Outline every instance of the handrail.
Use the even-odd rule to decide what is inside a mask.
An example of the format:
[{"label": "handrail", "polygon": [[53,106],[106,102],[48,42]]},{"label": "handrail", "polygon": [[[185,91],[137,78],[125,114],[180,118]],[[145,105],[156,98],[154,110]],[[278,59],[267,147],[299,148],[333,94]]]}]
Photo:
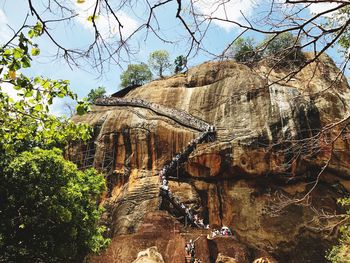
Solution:
[{"label": "handrail", "polygon": [[[211,134],[215,133],[215,128],[211,128],[203,132],[197,138],[192,140],[186,148],[186,149],[179,153],[174,156],[170,164],[164,166],[161,170],[159,175],[160,177],[160,195],[166,197],[176,210],[185,215],[185,218],[188,218],[192,225],[196,226],[200,228],[207,228],[203,223],[202,219],[200,224],[198,216],[193,215],[187,207],[183,204],[178,203],[171,192],[168,186],[168,180],[169,176],[174,170],[178,163],[182,163],[188,160],[189,155],[193,152],[196,147],[196,145],[201,143],[206,140],[207,137],[210,137]],[[212,127],[214,126],[209,126]]]},{"label": "handrail", "polygon": [[200,227],[205,227],[203,223],[199,225],[195,215],[192,215],[189,209],[182,204],[178,203],[168,187],[168,180],[169,176],[174,170],[177,164],[187,161],[189,156],[194,150],[197,144],[200,144],[213,134],[215,134],[215,127],[208,123],[182,110],[171,108],[169,108],[159,104],[150,102],[140,99],[130,98],[132,99],[111,97],[103,97],[95,100],[95,105],[102,106],[129,106],[145,108],[151,110],[160,115],[168,117],[185,126],[193,128],[202,132],[197,138],[193,139],[183,151],[175,155],[170,163],[162,168],[160,174],[160,191],[159,195],[164,197],[169,200],[173,207],[190,220],[191,224]]},{"label": "handrail", "polygon": [[130,106],[146,108],[151,110],[157,113],[168,117],[186,126],[192,127],[200,131],[206,131],[214,127],[210,125],[210,124],[182,110],[167,107],[156,103],[150,102],[140,99],[130,98],[132,99],[109,97],[104,97],[96,100],[94,105],[103,106]]}]

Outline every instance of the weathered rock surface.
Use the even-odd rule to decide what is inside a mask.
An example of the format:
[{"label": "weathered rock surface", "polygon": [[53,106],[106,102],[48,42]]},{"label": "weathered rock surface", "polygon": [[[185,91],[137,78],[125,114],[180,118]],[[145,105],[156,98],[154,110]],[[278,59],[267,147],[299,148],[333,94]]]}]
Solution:
[{"label": "weathered rock surface", "polygon": [[157,247],[151,247],[144,251],[139,252],[137,258],[133,263],[164,263],[163,257],[162,256],[158,251]]},{"label": "weathered rock surface", "polygon": [[226,256],[222,254],[219,254],[215,262],[216,263],[237,263],[237,262],[234,258]]},{"label": "weathered rock surface", "polygon": [[[180,178],[171,182],[170,187],[176,196],[201,214],[211,226],[229,226],[240,241],[228,240],[222,246],[219,240],[214,240],[217,250],[203,237],[201,248],[202,263],[219,261],[218,255],[230,257],[239,262],[253,262],[256,251],[263,250],[271,254],[281,262],[325,262],[324,253],[334,238],[334,233],[328,235],[320,230],[313,219],[317,210],[332,213],[340,210],[335,200],[350,190],[350,151],[349,128],[344,128],[350,117],[350,90],[345,79],[329,58],[323,55],[318,64],[311,64],[288,81],[278,81],[287,73],[283,70],[272,71],[262,63],[252,68],[230,61],[205,63],[191,69],[187,73],[156,81],[135,89],[127,94],[125,98],[136,98],[185,111],[217,127],[217,137],[215,141],[199,145],[186,164],[180,167],[174,176]],[[156,245],[165,262],[183,262],[183,249],[186,238],[179,233],[171,234],[173,224],[165,224],[161,232],[158,225],[149,222],[152,232],[144,232],[145,223],[158,209],[158,172],[178,152],[185,148],[189,141],[200,134],[197,130],[186,127],[171,119],[145,108],[122,106],[96,106],[91,113],[81,117],[75,117],[74,121],[91,123],[96,129],[94,157],[94,166],[100,168],[112,156],[114,173],[108,177],[109,189],[103,202],[108,212],[104,219],[108,224],[113,241],[111,247],[100,257],[94,258],[93,262],[132,262],[140,251]],[[280,208],[294,198],[302,198],[313,186],[318,174],[326,166],[317,185],[302,205],[290,205],[280,212]],[[158,214],[157,221],[170,220],[166,214]],[[114,152],[111,156],[106,156],[108,152]],[[108,260],[113,255],[114,261]],[[196,230],[188,230],[190,234]]]}]

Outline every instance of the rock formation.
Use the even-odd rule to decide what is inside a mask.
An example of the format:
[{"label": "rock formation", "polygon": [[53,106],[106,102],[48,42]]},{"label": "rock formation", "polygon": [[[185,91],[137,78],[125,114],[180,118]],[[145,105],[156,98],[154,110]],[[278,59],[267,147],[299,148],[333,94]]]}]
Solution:
[{"label": "rock formation", "polygon": [[144,251],[139,252],[136,260],[131,263],[164,263],[163,257],[162,256],[158,251],[157,247],[151,247]]},{"label": "rock formation", "polygon": [[[272,70],[262,62],[250,68],[232,61],[208,62],[190,69],[186,73],[155,81],[132,90],[124,96],[126,100],[137,99],[158,105],[159,110],[130,104],[114,106],[95,106],[91,112],[83,116],[74,117],[75,122],[86,122],[94,127],[95,135],[89,146],[76,146],[70,151],[79,165],[92,165],[107,172],[108,190],[102,201],[107,210],[102,220],[108,227],[112,242],[109,248],[101,255],[90,258],[91,262],[133,262],[140,251],[155,245],[165,262],[184,262],[184,244],[190,238],[200,238],[196,242],[196,253],[203,262],[251,262],[256,259],[266,257],[271,262],[325,262],[324,253],[334,240],[336,231],[325,232],[321,226],[323,221],[318,220],[317,214],[321,212],[330,213],[341,212],[335,200],[350,191],[350,160],[349,147],[350,91],[347,82],[331,60],[326,56],[321,56],[319,61],[308,66],[290,79],[286,78],[287,69]],[[221,237],[213,240],[206,240],[206,230],[184,227],[172,214],[159,210],[159,171],[179,152],[183,151],[191,140],[202,133],[193,123],[187,124],[171,116],[163,109],[175,109],[179,112],[184,112],[216,127],[216,138],[199,144],[191,154],[188,161],[179,165],[170,180],[169,186],[174,196],[201,215],[211,227],[229,226],[237,239]]]}]

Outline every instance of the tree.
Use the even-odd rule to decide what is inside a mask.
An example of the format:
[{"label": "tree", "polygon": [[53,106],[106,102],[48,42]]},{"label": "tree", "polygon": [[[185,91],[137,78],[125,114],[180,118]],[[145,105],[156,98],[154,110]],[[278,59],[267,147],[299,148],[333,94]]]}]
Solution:
[{"label": "tree", "polygon": [[139,86],[144,84],[152,79],[152,74],[149,68],[146,64],[143,63],[139,64],[129,64],[127,70],[122,73],[120,77],[121,81],[121,86],[125,88],[125,87],[132,86]]},{"label": "tree", "polygon": [[158,72],[158,76],[161,78],[163,78],[163,74],[166,70],[170,69],[171,65],[169,58],[169,53],[165,50],[157,50],[151,53],[150,53],[148,62],[151,68],[157,72]]},{"label": "tree", "polygon": [[285,32],[273,37],[271,36],[266,38],[263,45],[266,45],[264,56],[268,56],[269,60],[273,60],[275,63],[280,65],[289,62],[295,62],[293,63],[301,62],[303,58],[303,53],[302,55],[300,40],[296,37],[290,32]]},{"label": "tree", "polygon": [[182,55],[178,56],[177,56],[174,62],[174,73],[176,74],[182,71],[186,66],[187,62],[187,58]]},{"label": "tree", "polygon": [[78,171],[76,165],[64,159],[59,149],[45,150],[35,148],[29,151],[24,151],[12,160],[4,170],[1,177],[1,226],[0,260],[8,262],[74,262],[78,259],[84,257],[88,251],[97,251],[107,243],[101,234],[105,229],[96,226],[102,211],[96,205],[96,201],[105,188],[104,178],[94,170]]},{"label": "tree", "polygon": [[94,104],[96,100],[97,99],[103,97],[105,95],[106,91],[104,87],[99,87],[95,89],[91,89],[88,95],[87,96],[87,100],[90,104]]},{"label": "tree", "polygon": [[339,244],[333,247],[327,256],[327,259],[331,261],[333,263],[341,263],[350,262],[350,207],[350,199],[349,197],[338,200],[338,202],[345,207],[347,207],[347,213],[344,215],[342,215],[341,221],[343,224],[340,229],[341,236],[340,236],[339,240]]},{"label": "tree", "polygon": [[[346,0],[331,1],[297,0],[276,1],[272,0],[262,1],[249,1],[243,6],[238,1],[195,1],[191,0],[187,2],[173,0],[150,3],[146,0],[139,0],[137,6],[134,1],[128,0],[122,2],[107,0],[91,0],[86,6],[87,1],[82,0],[76,1],[65,0],[59,1],[54,1],[41,5],[31,0],[27,0],[29,14],[42,24],[42,31],[52,42],[57,48],[57,57],[62,56],[70,65],[76,65],[80,59],[88,59],[93,66],[103,70],[104,64],[112,62],[119,64],[125,60],[126,55],[132,53],[136,50],[129,48],[146,36],[145,40],[156,38],[164,43],[180,45],[187,52],[186,57],[197,54],[202,51],[215,57],[223,55],[209,44],[208,38],[217,26],[223,26],[228,29],[235,27],[240,28],[237,38],[248,32],[259,35],[268,35],[274,37],[288,31],[301,38],[304,47],[311,47],[315,52],[319,49],[320,55],[335,44],[348,42],[349,7],[350,3]],[[68,21],[75,23],[78,14],[85,18],[86,27],[91,27],[94,36],[88,43],[84,43],[87,48],[71,48],[58,37],[56,28],[50,24],[63,25]],[[158,13],[175,9],[173,14],[167,16],[165,21]],[[169,24],[176,26],[176,35],[169,29]],[[254,19],[250,14],[252,10],[259,10]],[[124,28],[129,26],[131,20],[136,22],[128,31]],[[225,11],[239,9],[243,15],[239,16],[236,12]],[[146,6],[148,9],[138,12],[137,7]],[[131,14],[128,20],[123,17],[126,13]],[[309,14],[308,10],[317,11]],[[328,24],[324,22],[330,17]]]},{"label": "tree", "polygon": [[[70,141],[79,140],[85,141],[90,138],[91,128],[84,124],[76,124],[69,120],[52,116],[48,110],[54,99],[67,97],[76,100],[76,95],[69,88],[69,82],[65,80],[56,80],[40,77],[29,78],[18,71],[23,68],[28,68],[31,64],[32,57],[39,55],[40,51],[33,39],[41,35],[43,31],[43,26],[39,23],[34,26],[29,27],[28,38],[21,30],[7,43],[0,47],[0,112],[0,201],[0,261],[7,262],[72,262],[84,256],[88,252],[96,252],[107,244],[108,240],[102,237],[103,228],[98,227],[98,218],[101,212],[96,203],[104,187],[104,179],[94,171],[79,172],[75,165],[63,159],[62,152],[56,148],[64,148]],[[11,97],[5,87],[17,93],[17,98]],[[77,108],[80,114],[85,107],[85,103],[80,103]]]},{"label": "tree", "polygon": [[251,63],[259,59],[261,57],[260,56],[257,52],[252,38],[248,38],[246,39],[242,37],[241,37],[234,41],[228,51],[228,55],[229,57],[233,57],[237,62],[244,62]]},{"label": "tree", "polygon": [[[57,55],[63,57],[70,64],[76,65],[80,59],[87,59],[102,71],[104,63],[114,62],[118,64],[134,51],[130,46],[142,37],[156,38],[164,43],[181,45],[187,57],[203,52],[214,58],[221,58],[223,54],[211,46],[208,37],[218,25],[225,25],[226,28],[235,27],[239,29],[236,39],[247,33],[255,34],[259,37],[269,36],[265,46],[260,48],[262,52],[268,47],[270,42],[289,31],[301,42],[294,44],[299,48],[309,48],[314,55],[307,58],[286,73],[286,75],[277,80],[270,80],[269,84],[291,80],[301,69],[318,60],[321,55],[335,46],[341,46],[343,53],[341,71],[345,70],[349,61],[348,50],[350,41],[349,32],[350,19],[349,12],[350,2],[346,0],[331,1],[295,0],[277,1],[273,0],[263,1],[244,1],[244,7],[240,1],[173,1],[175,0],[150,2],[146,0],[132,1],[93,0],[89,4],[88,17],[94,36],[89,43],[84,43],[87,48],[72,49],[64,45],[56,33],[56,27],[51,24],[65,24],[68,20],[75,23],[76,11],[75,1],[48,1],[41,9],[41,5],[31,0],[27,0],[30,14],[42,25],[41,33],[46,35],[57,48]],[[133,13],[140,23],[130,31],[123,30],[130,20],[120,20],[125,13]],[[167,15],[166,20],[180,25],[175,34],[169,28],[168,23],[164,23],[159,13],[165,10],[174,10],[172,17]],[[260,10],[256,17],[249,16],[249,10],[243,10],[247,6],[252,7],[253,2],[258,3],[254,10]],[[112,38],[103,34],[104,24],[109,24],[109,33],[115,32]],[[232,7],[243,9],[241,18],[236,16],[236,12],[227,12],[227,10],[236,10]],[[346,123],[350,118],[347,117],[331,126],[336,128]],[[104,15],[108,23],[98,23],[97,17]],[[137,6],[144,6],[148,9],[139,13],[135,11]],[[10,71],[9,77],[14,77],[15,71]],[[18,63],[22,63],[17,61],[12,67],[18,67]],[[305,140],[312,142],[312,138],[305,138]],[[27,64],[28,60],[24,59],[23,64]],[[78,3],[84,3],[84,0],[79,0]],[[278,60],[283,62],[283,56]],[[228,41],[225,45],[232,45]],[[266,78],[269,82],[269,73]],[[300,146],[304,143],[299,140]],[[318,97],[321,93],[313,95]],[[25,24],[24,29],[29,25]],[[343,77],[339,73],[339,78]],[[291,204],[296,202],[287,202]]]}]

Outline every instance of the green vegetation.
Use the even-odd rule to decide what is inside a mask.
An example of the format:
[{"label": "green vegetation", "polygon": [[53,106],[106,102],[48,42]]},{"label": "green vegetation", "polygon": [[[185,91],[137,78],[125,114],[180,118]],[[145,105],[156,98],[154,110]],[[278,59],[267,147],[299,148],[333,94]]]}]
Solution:
[{"label": "green vegetation", "polygon": [[65,160],[59,149],[45,150],[36,148],[23,152],[12,159],[2,172],[1,196],[5,202],[0,203],[1,217],[1,250],[6,261],[23,262],[71,262],[91,251],[97,251],[107,243],[102,236],[103,228],[96,227],[96,223],[99,219],[101,212],[96,206],[96,201],[105,187],[104,178],[92,170],[82,172],[77,170],[76,165]]},{"label": "green vegetation", "polygon": [[90,104],[94,104],[96,100],[97,99],[103,97],[105,95],[106,91],[104,87],[99,87],[95,89],[91,89],[88,95],[87,96],[87,100]]},{"label": "green vegetation", "polygon": [[[266,50],[264,56],[270,57],[270,60],[277,60],[279,64],[285,63],[285,61],[293,62],[299,62],[303,56],[301,50],[301,45],[299,39],[289,32],[285,32],[275,37],[269,37],[265,39]],[[280,60],[284,60],[284,62],[280,61]]]},{"label": "green vegetation", "polygon": [[139,64],[129,64],[127,70],[122,73],[120,77],[121,81],[121,86],[125,88],[125,87],[132,86],[137,86],[142,85],[152,79],[152,74],[149,68],[146,64],[143,63]]},{"label": "green vegetation", "polygon": [[329,17],[327,18],[327,22],[324,26],[328,29],[337,28],[335,29],[341,28],[342,30],[340,35],[339,36],[339,32],[333,30],[332,32],[334,31],[333,35],[335,36],[333,37],[338,37],[338,43],[340,46],[342,50],[341,51],[345,53],[347,52],[350,47],[350,31],[349,27],[344,27],[344,29],[341,27],[348,22],[350,18],[350,7],[346,5],[340,8]]},{"label": "green vegetation", "polygon": [[341,204],[341,205],[348,208],[346,213],[343,217],[342,222],[343,220],[343,223],[340,228],[340,233],[341,235],[339,239],[339,244],[333,247],[327,256],[327,259],[334,263],[343,263],[350,262],[350,197],[346,198],[344,198],[337,201]]},{"label": "green vegetation", "polygon": [[[334,263],[341,263],[350,262],[350,197],[346,197],[337,201],[347,209],[344,221],[340,228],[340,236],[339,240],[338,245],[334,246],[331,250],[327,256],[327,259]],[[341,28],[341,34],[335,30],[333,34],[335,38],[339,37],[338,43],[341,49],[340,50],[344,55],[345,58],[347,58],[349,53],[350,43],[350,31],[349,27],[344,27],[343,25],[348,23],[350,16],[350,6],[345,6],[340,8],[329,18],[326,26],[328,29],[337,28]]]},{"label": "green vegetation", "polygon": [[[350,197],[349,197],[338,200],[341,205],[347,208],[347,211],[345,216],[344,221],[340,228],[340,236],[339,240],[338,245],[334,246],[331,250],[327,256],[327,259],[334,263],[341,263],[350,262]],[[349,20],[350,14],[350,10],[349,5],[341,8],[334,13],[332,17],[328,19],[327,28],[338,28]],[[350,29],[347,27],[345,27],[341,35],[339,35],[339,44],[341,48],[341,52],[348,57],[348,51],[350,47]],[[334,32],[334,36],[337,37],[340,32]]]},{"label": "green vegetation", "polygon": [[187,62],[187,58],[182,55],[178,56],[177,56],[174,62],[174,73],[176,74],[181,72],[186,66]]},{"label": "green vegetation", "polygon": [[242,37],[240,37],[234,42],[229,50],[229,56],[233,57],[237,62],[245,62],[250,63],[258,60],[259,58],[252,38],[248,38],[246,39]]},{"label": "green vegetation", "polygon": [[272,66],[279,66],[277,67],[287,66],[294,63],[298,63],[302,61],[303,57],[301,50],[300,43],[299,39],[289,32],[285,32],[280,34],[276,36],[268,37],[260,44],[256,46],[252,38],[245,38],[241,37],[236,40],[228,50],[228,56],[234,58],[238,62],[251,64],[264,58]]},{"label": "green vegetation", "polygon": [[[157,50],[149,54],[148,65],[144,63],[136,64],[130,64],[126,70],[120,75],[121,82],[120,86],[124,88],[130,86],[139,86],[144,84],[152,80],[152,73],[150,69],[151,68],[156,71],[159,77],[164,77],[164,72],[170,69],[172,66],[170,62],[169,53],[164,50]],[[174,65],[174,69],[175,67],[174,73],[178,73],[182,71],[186,67],[187,61],[186,57],[181,55],[175,58]]]},{"label": "green vegetation", "polygon": [[148,61],[150,68],[158,72],[158,76],[161,78],[163,77],[164,71],[165,71],[171,68],[171,65],[169,57],[169,53],[165,50],[156,50],[149,55],[149,59]]},{"label": "green vegetation", "polygon": [[[101,209],[95,204],[104,188],[104,179],[93,170],[82,172],[78,171],[75,165],[64,159],[60,150],[71,140],[86,140],[90,138],[90,129],[87,125],[75,124],[71,121],[50,115],[49,108],[55,99],[67,97],[76,100],[76,96],[69,88],[69,82],[65,80],[54,80],[41,77],[29,78],[19,72],[20,69],[30,67],[32,57],[40,54],[38,46],[33,43],[31,39],[42,35],[42,25],[39,23],[29,29],[28,37],[22,33],[17,34],[14,39],[0,48],[0,122],[0,180],[0,262],[72,262],[82,258],[88,252],[96,252],[107,244],[108,240],[103,237],[103,229],[97,226]],[[87,108],[86,103],[80,102],[77,107],[78,113],[84,113]],[[8,91],[15,91],[17,96],[10,96]]]}]

